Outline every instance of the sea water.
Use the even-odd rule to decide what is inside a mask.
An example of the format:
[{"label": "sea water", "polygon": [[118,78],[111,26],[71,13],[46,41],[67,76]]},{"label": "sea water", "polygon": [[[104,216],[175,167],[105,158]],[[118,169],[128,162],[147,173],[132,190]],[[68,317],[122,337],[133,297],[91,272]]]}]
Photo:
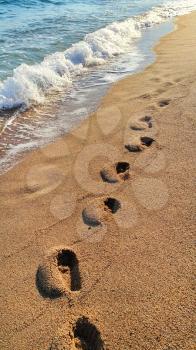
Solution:
[{"label": "sea water", "polygon": [[68,131],[79,121],[95,109],[103,95],[111,84],[127,75],[140,70],[154,58],[151,48],[160,37],[172,29],[172,20],[175,16],[182,15],[196,9],[196,0],[90,0],[0,0],[0,123],[1,127],[0,142],[0,171],[7,170],[21,152],[41,145]]}]

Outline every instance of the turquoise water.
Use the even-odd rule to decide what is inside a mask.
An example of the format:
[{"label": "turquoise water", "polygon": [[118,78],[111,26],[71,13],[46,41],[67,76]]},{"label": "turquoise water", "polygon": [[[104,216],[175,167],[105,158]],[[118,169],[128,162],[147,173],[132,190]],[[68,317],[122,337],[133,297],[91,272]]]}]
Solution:
[{"label": "turquoise water", "polygon": [[123,20],[131,16],[140,14],[146,12],[154,6],[162,4],[165,0],[123,0],[119,1],[111,0],[74,0],[70,1],[50,0],[46,1],[42,0],[0,0],[0,80],[2,81],[8,76],[12,76],[12,70],[22,63],[33,64],[41,62],[46,55],[59,51],[63,51],[70,47],[72,44],[82,40],[85,35],[109,24],[117,20]]},{"label": "turquoise water", "polygon": [[77,76],[81,76],[91,67],[107,64],[109,60],[124,54],[136,52],[137,41],[147,29],[162,23],[172,17],[186,13],[196,8],[196,0],[131,0],[82,0],[69,1],[53,0],[0,0],[0,110],[22,107],[27,108],[36,104],[45,103],[45,99],[51,91],[66,90]]},{"label": "turquoise water", "polygon": [[196,0],[76,0],[0,0],[0,149],[0,173],[4,172],[19,160],[24,152],[43,145],[65,133],[96,109],[101,99],[111,84],[128,75],[139,71],[154,60],[153,46],[161,36],[172,30],[172,20],[175,16],[182,15],[196,9]]}]

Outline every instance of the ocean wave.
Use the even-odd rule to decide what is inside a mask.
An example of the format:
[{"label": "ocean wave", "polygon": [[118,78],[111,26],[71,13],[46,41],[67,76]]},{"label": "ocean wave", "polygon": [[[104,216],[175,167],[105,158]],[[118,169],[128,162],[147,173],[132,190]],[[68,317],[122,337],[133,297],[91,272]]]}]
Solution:
[{"label": "ocean wave", "polygon": [[32,65],[22,64],[13,70],[13,76],[8,78],[0,83],[0,109],[9,109],[21,106],[28,107],[33,104],[42,103],[44,102],[46,94],[54,90],[64,89],[70,85],[75,77],[82,74],[87,71],[89,67],[105,64],[108,60],[121,54],[133,51],[136,44],[136,40],[140,38],[144,29],[161,23],[172,17],[185,14],[196,9],[196,0],[172,0],[161,6],[154,8],[145,14],[139,16],[133,17],[121,22],[115,22],[105,27],[85,36],[83,41],[78,42],[64,52],[58,52],[48,56],[40,63]]}]

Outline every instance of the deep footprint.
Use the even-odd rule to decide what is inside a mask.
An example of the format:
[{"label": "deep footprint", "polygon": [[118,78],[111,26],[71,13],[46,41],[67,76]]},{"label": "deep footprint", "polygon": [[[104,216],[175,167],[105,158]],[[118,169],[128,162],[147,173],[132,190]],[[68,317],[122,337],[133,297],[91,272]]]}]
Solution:
[{"label": "deep footprint", "polygon": [[110,210],[112,214],[114,214],[121,208],[121,204],[120,203],[117,199],[109,197],[104,201],[104,203],[106,208]]},{"label": "deep footprint", "polygon": [[91,227],[94,227],[101,226],[101,217],[102,217],[100,208],[98,207],[88,206],[90,207],[85,208],[82,212],[82,214],[83,222],[87,225]]},{"label": "deep footprint", "polygon": [[143,151],[146,147],[150,147],[155,140],[153,138],[146,136],[144,136],[137,139],[127,143],[125,146],[126,149],[130,152],[139,152]]},{"label": "deep footprint", "polygon": [[96,327],[85,317],[80,317],[77,321],[73,329],[74,337],[75,348],[79,350],[103,350],[105,349],[103,341],[102,341],[100,333]]},{"label": "deep footprint", "polygon": [[119,162],[114,165],[110,167],[102,169],[100,172],[100,175],[103,181],[111,184],[119,182],[121,180],[127,180],[129,177],[129,172],[130,166],[128,162]]},{"label": "deep footprint", "polygon": [[103,169],[100,171],[100,175],[103,181],[109,183],[113,184],[118,182],[119,181],[116,175],[115,169],[112,168],[112,167],[107,169],[108,168]]},{"label": "deep footprint", "polygon": [[124,173],[130,169],[130,166],[128,162],[118,162],[116,165],[116,170],[117,174],[119,174]]},{"label": "deep footprint", "polygon": [[142,117],[137,120],[133,121],[132,122],[130,126],[130,129],[134,131],[143,131],[149,128],[152,128],[153,124],[152,125],[153,119],[151,116],[145,115],[147,116]]},{"label": "deep footprint", "polygon": [[72,250],[63,248],[61,249],[56,249],[50,254],[46,256],[43,263],[39,267],[37,271],[36,278],[36,284],[40,294],[44,297],[56,298],[61,296],[64,294],[75,291],[79,291],[81,288],[81,279],[79,269],[79,263],[76,254]]},{"label": "deep footprint", "polygon": [[142,120],[140,121],[147,123],[148,127],[151,128],[152,128],[152,117],[150,116],[146,116],[148,115],[145,116],[139,120]]},{"label": "deep footprint", "polygon": [[141,137],[141,141],[142,145],[145,145],[146,147],[150,147],[155,140],[154,139],[150,137],[144,136],[145,137]]},{"label": "deep footprint", "polygon": [[120,201],[114,198],[109,197],[104,199],[102,200],[104,201],[97,200],[99,201],[94,201],[87,206],[87,207],[83,209],[82,214],[83,223],[89,227],[89,229],[92,228],[99,228],[103,227],[104,221],[106,219],[107,215],[115,214],[121,207],[121,205]]}]

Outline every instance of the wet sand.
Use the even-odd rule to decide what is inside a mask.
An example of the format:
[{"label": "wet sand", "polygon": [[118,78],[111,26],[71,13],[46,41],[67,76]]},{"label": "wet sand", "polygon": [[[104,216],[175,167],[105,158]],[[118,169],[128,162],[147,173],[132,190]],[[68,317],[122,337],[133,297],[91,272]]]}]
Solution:
[{"label": "wet sand", "polygon": [[193,273],[194,251],[193,241],[195,228],[194,215],[195,208],[194,193],[195,158],[196,32],[196,12],[177,19],[177,30],[163,38],[156,47],[157,61],[143,72],[116,83],[104,98],[97,112],[68,135],[45,148],[33,152],[10,171],[0,177],[0,210],[1,214],[0,241],[1,316],[0,349],[24,350],[103,349],[114,350],[189,350],[194,349],[193,305],[194,299],[194,284]]}]

